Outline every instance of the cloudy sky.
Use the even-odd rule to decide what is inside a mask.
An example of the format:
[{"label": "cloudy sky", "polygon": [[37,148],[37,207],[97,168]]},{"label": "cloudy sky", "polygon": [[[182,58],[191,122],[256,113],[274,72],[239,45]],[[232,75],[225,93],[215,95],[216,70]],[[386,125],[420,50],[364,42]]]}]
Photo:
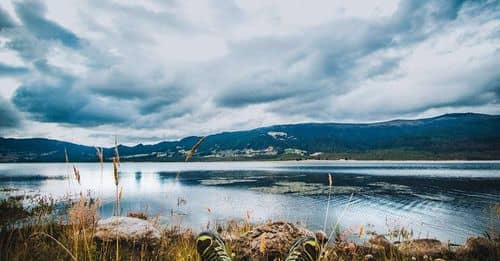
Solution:
[{"label": "cloudy sky", "polygon": [[242,0],[209,0],[205,1],[165,0],[131,1],[75,0],[17,1],[1,0],[0,5],[0,137],[47,137],[94,145],[110,145],[116,134],[123,143],[148,143],[191,135],[202,135],[228,130],[240,130],[282,123],[313,122],[369,122],[400,118],[414,118],[432,116],[450,112],[500,113],[500,1],[404,1],[392,0],[380,1],[352,0],[348,1]]}]

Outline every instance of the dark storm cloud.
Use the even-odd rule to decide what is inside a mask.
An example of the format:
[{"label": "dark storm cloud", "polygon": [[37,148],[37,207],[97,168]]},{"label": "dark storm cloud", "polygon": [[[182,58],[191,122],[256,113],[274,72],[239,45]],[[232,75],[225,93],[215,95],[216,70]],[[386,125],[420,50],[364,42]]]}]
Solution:
[{"label": "dark storm cloud", "polygon": [[15,109],[10,103],[9,101],[5,100],[0,96],[0,128],[12,128],[17,127],[19,126],[21,121],[20,117],[18,113]]},{"label": "dark storm cloud", "polygon": [[65,45],[71,47],[78,47],[80,44],[80,39],[75,34],[56,23],[45,18],[46,7],[41,2],[35,1],[24,1],[16,4],[16,13],[21,20],[25,29],[33,33],[38,39],[59,41]]},{"label": "dark storm cloud", "polygon": [[108,123],[117,123],[124,122],[127,117],[121,110],[115,110],[107,104],[103,103],[98,100],[93,100],[92,96],[86,89],[77,87],[77,78],[66,74],[59,68],[48,65],[45,61],[39,61],[35,63],[36,70],[44,76],[34,81],[24,83],[16,89],[12,100],[19,110],[29,113],[34,119],[44,122],[54,122],[81,125],[84,126],[95,126]]},{"label": "dark storm cloud", "polygon": [[10,28],[14,26],[15,24],[7,12],[0,7],[0,31],[5,28]]},{"label": "dark storm cloud", "polygon": [[[185,91],[179,88],[170,86],[167,88],[165,88],[165,93],[161,95],[157,95],[155,98],[154,95],[149,95],[150,97],[146,99],[141,103],[139,107],[139,111],[142,115],[146,115],[162,111],[166,107],[170,107],[178,102],[183,98],[184,94],[182,93]],[[173,112],[170,116],[179,116],[185,113],[185,110],[174,110],[180,112],[178,113]]]},{"label": "dark storm cloud", "polygon": [[24,67],[14,66],[7,65],[0,62],[0,76],[12,76],[25,74],[28,72],[28,68]]},{"label": "dark storm cloud", "polygon": [[[164,79],[162,72],[139,70],[135,73],[131,73],[130,68],[136,64],[125,63],[125,67],[111,55],[100,50],[98,46],[82,45],[82,38],[65,28],[45,17],[46,7],[43,2],[36,1],[15,2],[15,12],[23,24],[15,26],[5,11],[0,10],[7,15],[2,17],[2,24],[9,27],[2,34],[10,39],[5,43],[6,47],[17,52],[25,61],[32,64],[34,70],[30,72],[26,67],[15,67],[0,63],[0,75],[12,76],[21,74],[25,76],[21,85],[16,89],[12,98],[12,103],[21,111],[26,112],[31,119],[43,122],[51,122],[81,126],[97,126],[105,124],[121,124],[127,122],[134,122],[136,115],[146,115],[162,111],[169,116],[176,117],[181,116],[186,110],[176,108],[182,106],[170,106],[177,102],[185,96],[180,84],[174,84]],[[67,68],[50,65],[48,61],[50,52],[58,43],[73,49],[75,53],[91,59],[88,67],[93,77],[84,78],[67,72]],[[134,10],[139,17],[146,19],[151,23],[154,19],[149,16],[153,13],[142,9],[138,10],[127,8],[121,8],[121,13]],[[175,25],[176,21],[170,21]]]},{"label": "dark storm cloud", "polygon": [[82,41],[76,34],[55,22],[50,20],[45,17],[46,13],[46,7],[43,2],[34,0],[14,2],[15,12],[21,23],[16,25],[6,12],[0,9],[0,14],[5,22],[0,22],[6,25],[4,29],[0,31],[0,35],[9,38],[4,47],[17,52],[21,58],[29,62],[36,61],[40,59],[46,59],[47,54],[54,44],[61,44],[69,48],[77,49],[82,47]]},{"label": "dark storm cloud", "polygon": [[[425,40],[439,35],[457,19],[464,6],[468,7],[467,12],[472,13],[478,10],[489,11],[498,11],[498,3],[468,1],[419,1],[401,1],[397,11],[390,18],[373,21],[358,19],[346,19],[319,26],[307,31],[303,35],[292,37],[271,36],[265,39],[260,39],[258,45],[243,45],[234,51],[246,52],[260,52],[259,56],[270,57],[267,61],[259,62],[262,68],[266,63],[273,64],[251,76],[232,84],[217,95],[215,101],[219,106],[233,108],[256,104],[269,103],[274,112],[284,115],[299,113],[318,119],[328,120],[331,114],[324,113],[323,108],[332,106],[331,101],[325,98],[349,93],[362,87],[362,81],[388,75],[399,67],[406,54],[397,54],[387,57],[377,55],[387,50],[409,48]],[[402,106],[401,111],[407,113],[418,113],[433,107],[454,106],[470,106],[469,93],[459,99],[430,102],[423,100],[419,106]],[[293,70],[293,63],[304,64],[304,68],[298,78]],[[471,95],[480,95],[484,90],[480,83],[475,83],[477,91]],[[274,49],[283,41],[294,44],[293,48],[283,45],[279,49]],[[289,60],[285,63],[275,62],[276,55],[283,61]],[[481,99],[481,103],[485,105],[485,99]],[[367,113],[374,113],[372,108]],[[255,54],[249,53],[248,57]]]},{"label": "dark storm cloud", "polygon": [[72,124],[83,126],[96,126],[109,123],[117,123],[124,122],[127,116],[118,111],[114,111],[105,104],[96,103],[90,99],[89,95],[78,90],[72,89],[73,80],[68,78],[68,81],[63,81],[58,84],[53,85],[36,83],[31,85],[22,85],[17,89],[13,98],[14,104],[21,110],[29,113],[34,119],[44,122],[52,122]]}]

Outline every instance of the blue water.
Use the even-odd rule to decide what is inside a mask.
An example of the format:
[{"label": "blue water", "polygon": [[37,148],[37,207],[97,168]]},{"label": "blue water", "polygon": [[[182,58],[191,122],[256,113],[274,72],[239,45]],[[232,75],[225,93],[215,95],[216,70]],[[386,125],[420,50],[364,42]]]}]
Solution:
[{"label": "blue water", "polygon": [[[327,220],[328,232],[337,222],[342,229],[356,231],[362,223],[366,229],[381,233],[403,227],[412,231],[415,238],[430,237],[462,244],[467,237],[480,234],[500,224],[499,220],[492,210],[500,201],[500,162],[369,162],[347,161],[301,161],[297,162],[227,162],[205,163],[122,163],[120,167],[120,186],[122,190],[121,212],[144,210],[158,217],[163,223],[180,225],[198,230],[210,223],[211,225],[231,219],[242,219],[248,214],[253,222],[277,220],[299,221],[311,229],[323,229],[328,200],[330,205]],[[102,169],[99,163],[75,163],[81,174],[81,185],[70,174],[72,164],[56,163],[37,163],[33,164],[0,164],[0,187],[16,188],[15,193],[50,195],[57,198],[70,194],[89,193],[103,200],[100,216],[110,216],[113,212],[115,189],[111,163],[105,163]],[[328,173],[333,177],[333,188],[328,187]]]}]

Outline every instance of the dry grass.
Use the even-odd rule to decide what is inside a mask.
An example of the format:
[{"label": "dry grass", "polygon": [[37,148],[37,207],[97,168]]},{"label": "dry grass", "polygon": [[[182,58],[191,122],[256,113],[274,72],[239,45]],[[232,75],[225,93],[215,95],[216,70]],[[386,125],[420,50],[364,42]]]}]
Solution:
[{"label": "dry grass", "polygon": [[186,162],[190,159],[199,147],[204,141],[206,138],[206,136],[204,136],[200,138],[196,144],[192,147],[190,151],[186,154],[185,161]]},{"label": "dry grass", "polygon": [[[95,239],[96,225],[99,202],[88,198],[82,198],[77,202],[73,203],[67,212],[67,219],[61,216],[45,221],[32,222],[27,225],[10,227],[6,229],[0,229],[0,260],[141,260],[200,260],[196,252],[195,241],[196,233],[189,229],[184,229],[179,226],[161,226],[161,238],[159,244],[146,241],[134,242],[101,242]],[[405,255],[394,246],[374,241],[372,245],[354,243],[341,238],[333,244],[324,245],[322,260],[364,260],[367,255],[372,257],[376,260],[412,260],[411,256]],[[215,230],[225,239],[228,252],[239,252],[234,243],[237,238],[255,227],[250,222],[250,213],[246,213],[242,221],[228,221],[209,228]],[[257,244],[261,253],[266,253],[271,236],[264,235]],[[447,258],[455,258],[447,249],[442,249],[443,252],[435,255]],[[347,232],[358,236],[365,234],[363,225],[355,232]],[[141,217],[152,220],[143,213],[140,213]],[[493,252],[486,256],[493,257],[498,256]],[[425,251],[418,246],[418,251]],[[425,260],[417,255],[418,260]],[[485,243],[493,244],[491,240]]]}]

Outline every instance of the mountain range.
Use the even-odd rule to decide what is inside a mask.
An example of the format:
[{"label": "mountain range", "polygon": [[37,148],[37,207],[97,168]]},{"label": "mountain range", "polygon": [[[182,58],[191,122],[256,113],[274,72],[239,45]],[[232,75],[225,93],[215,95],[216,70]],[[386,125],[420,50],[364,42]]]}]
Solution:
[{"label": "mountain range", "polygon": [[[329,159],[404,160],[485,160],[500,159],[500,115],[491,115],[471,113],[454,113],[431,118],[412,120],[397,120],[373,123],[308,123],[270,126],[244,131],[224,132],[207,136],[191,159],[195,161],[236,160],[282,160]],[[97,162],[98,158],[95,147],[42,138],[17,139],[13,138],[0,138],[0,162],[65,162],[65,150],[70,161],[87,162]],[[166,141],[150,145],[118,146],[121,161],[183,161],[187,153],[201,137],[192,136],[176,141]],[[114,154],[114,147],[103,149],[104,158],[108,162]]]}]

